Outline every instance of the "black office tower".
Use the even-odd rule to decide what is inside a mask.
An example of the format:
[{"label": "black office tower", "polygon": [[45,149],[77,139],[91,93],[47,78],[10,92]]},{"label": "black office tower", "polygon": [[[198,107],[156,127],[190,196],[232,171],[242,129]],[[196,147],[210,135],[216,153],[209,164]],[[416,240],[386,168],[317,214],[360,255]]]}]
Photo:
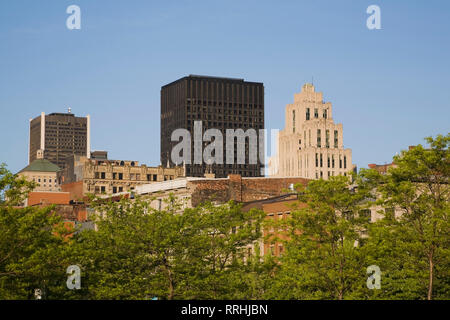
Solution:
[{"label": "black office tower", "polygon": [[[179,141],[171,142],[171,136],[173,131],[180,128],[188,129],[192,137],[191,152],[191,164],[186,164],[186,176],[193,176],[202,177],[205,173],[214,173],[217,178],[226,177],[230,174],[240,174],[244,177],[256,177],[264,175],[259,155],[262,142],[262,134],[260,140],[260,129],[264,129],[264,88],[263,83],[246,81],[240,79],[191,75],[177,80],[162,87],[161,92],[161,151],[160,156],[162,165],[176,165],[171,160],[171,150]],[[219,129],[223,136],[223,164],[194,164],[194,121],[202,121],[202,136],[205,131],[212,128]],[[258,136],[258,159],[256,164],[251,164],[249,157],[249,139],[246,139],[245,148],[245,164],[236,163],[230,164],[226,162],[226,129],[242,129],[245,133],[249,129],[255,129]],[[210,143],[203,142],[202,149]],[[233,154],[236,160],[236,148]]]}]

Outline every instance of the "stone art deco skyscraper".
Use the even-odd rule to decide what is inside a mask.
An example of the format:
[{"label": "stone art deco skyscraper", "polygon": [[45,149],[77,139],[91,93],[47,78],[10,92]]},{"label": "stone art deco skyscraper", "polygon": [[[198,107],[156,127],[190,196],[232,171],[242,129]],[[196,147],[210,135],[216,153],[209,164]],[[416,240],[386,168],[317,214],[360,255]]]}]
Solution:
[{"label": "stone art deco skyscraper", "polygon": [[330,102],[324,102],[322,92],[316,92],[312,84],[308,83],[302,86],[302,91],[294,95],[294,103],[287,105],[285,113],[285,128],[279,132],[277,149],[277,154],[269,160],[269,175],[283,177],[300,177],[312,179],[327,179],[331,176],[340,175],[346,175],[355,168],[352,164],[352,154],[351,149],[344,149],[343,140],[343,125],[334,123],[332,115],[332,106]]}]

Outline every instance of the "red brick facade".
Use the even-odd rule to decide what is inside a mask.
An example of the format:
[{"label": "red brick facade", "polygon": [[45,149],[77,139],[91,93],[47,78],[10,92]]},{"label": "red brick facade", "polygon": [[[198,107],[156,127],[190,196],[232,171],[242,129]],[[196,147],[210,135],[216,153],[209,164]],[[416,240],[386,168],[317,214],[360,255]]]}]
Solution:
[{"label": "red brick facade", "polygon": [[195,181],[189,181],[188,187],[191,191],[192,206],[195,206],[202,202],[209,200],[220,202],[226,202],[230,200],[234,200],[238,202],[248,202],[257,200],[261,200],[285,194],[290,185],[301,184],[306,186],[309,181],[308,179],[291,177],[289,178],[243,178],[239,175],[229,175],[228,179],[208,179]]},{"label": "red brick facade", "polygon": [[83,181],[78,181],[80,182],[76,182],[64,184],[61,185],[61,190],[64,192],[69,192],[70,194],[70,200],[77,201],[81,201],[84,199],[83,190]]},{"label": "red brick facade", "polygon": [[39,204],[59,204],[57,205],[69,204],[70,200],[70,194],[67,192],[30,192],[28,196],[28,203],[27,201],[28,206],[31,206]]},{"label": "red brick facade", "polygon": [[68,192],[30,192],[28,197],[27,206],[43,206],[55,205],[55,211],[66,220],[74,221],[78,221],[82,222],[87,220],[87,212],[85,203],[77,204],[71,204],[71,194]]}]

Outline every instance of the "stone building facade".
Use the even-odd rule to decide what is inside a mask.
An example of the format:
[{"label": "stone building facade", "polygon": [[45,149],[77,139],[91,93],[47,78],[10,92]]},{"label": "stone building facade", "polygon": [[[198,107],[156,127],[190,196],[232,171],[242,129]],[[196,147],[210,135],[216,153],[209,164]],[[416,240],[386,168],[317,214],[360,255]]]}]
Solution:
[{"label": "stone building facade", "polygon": [[355,168],[352,164],[352,150],[344,148],[343,137],[343,126],[334,122],[331,102],[324,102],[322,92],[316,92],[312,84],[308,83],[302,86],[302,91],[294,95],[294,103],[286,105],[285,114],[285,128],[279,132],[277,150],[277,154],[269,160],[269,174],[273,176],[290,177],[294,176],[312,179],[327,179],[331,176],[340,175],[346,175]]},{"label": "stone building facade", "polygon": [[60,185],[60,174],[61,170],[58,166],[43,158],[43,150],[37,150],[35,158],[30,164],[19,172],[18,175],[36,183],[36,187],[33,191],[53,192],[61,190]]},{"label": "stone building facade", "polygon": [[161,166],[155,167],[148,167],[145,165],[139,165],[138,161],[118,160],[109,160],[105,157],[101,159],[95,158],[88,159],[87,157],[75,155],[69,160],[63,175],[63,182],[62,189],[69,192],[76,193],[78,197],[90,194],[105,194],[109,195],[119,193],[133,191],[136,187],[140,185],[163,181],[173,180],[184,176],[184,168],[180,166],[171,168],[165,168]]}]

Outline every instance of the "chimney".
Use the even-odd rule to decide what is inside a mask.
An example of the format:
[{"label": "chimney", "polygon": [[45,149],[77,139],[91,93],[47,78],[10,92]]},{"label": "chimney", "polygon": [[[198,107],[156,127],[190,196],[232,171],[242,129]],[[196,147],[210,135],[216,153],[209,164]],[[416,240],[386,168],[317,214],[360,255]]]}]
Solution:
[{"label": "chimney", "polygon": [[237,202],[241,202],[242,200],[242,178],[240,174],[230,174],[229,176],[228,174],[230,193],[230,200],[233,200]]}]

